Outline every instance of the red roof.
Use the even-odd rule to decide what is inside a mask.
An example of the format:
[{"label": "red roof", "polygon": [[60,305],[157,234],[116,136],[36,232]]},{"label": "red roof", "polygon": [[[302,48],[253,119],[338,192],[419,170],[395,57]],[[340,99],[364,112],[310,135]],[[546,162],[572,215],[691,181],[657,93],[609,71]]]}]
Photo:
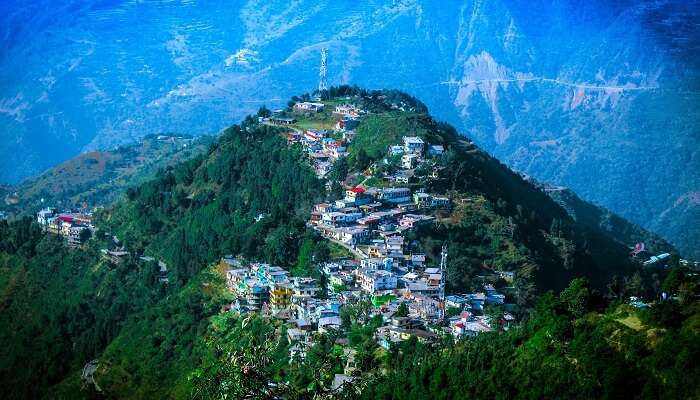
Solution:
[{"label": "red roof", "polygon": [[69,222],[69,223],[73,222],[74,218],[72,216],[66,215],[59,215],[58,218],[61,221],[65,222]]},{"label": "red roof", "polygon": [[364,193],[366,190],[364,188],[360,187],[355,187],[349,190],[353,192],[354,193]]}]

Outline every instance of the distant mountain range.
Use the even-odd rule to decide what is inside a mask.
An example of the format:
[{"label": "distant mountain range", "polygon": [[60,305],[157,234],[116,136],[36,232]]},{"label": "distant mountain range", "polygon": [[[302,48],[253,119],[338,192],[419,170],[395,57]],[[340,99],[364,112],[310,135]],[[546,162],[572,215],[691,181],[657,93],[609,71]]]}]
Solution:
[{"label": "distant mountain range", "polygon": [[47,0],[25,4],[14,0],[0,5],[0,180],[13,182],[38,173],[82,151],[111,148],[157,132],[214,133],[264,104],[272,107],[283,106],[290,95],[313,89],[317,85],[320,48],[329,48],[328,80],[331,84],[356,83],[365,87],[398,87],[422,98],[436,117],[451,122],[475,142],[512,167],[545,182],[571,187],[576,193],[668,238],[686,255],[700,258],[700,183],[698,36],[699,1],[521,1],[517,0],[438,2],[405,0],[357,2],[343,1],[250,1],[233,4],[209,4],[206,9],[188,3],[175,7],[164,2],[51,2]]}]

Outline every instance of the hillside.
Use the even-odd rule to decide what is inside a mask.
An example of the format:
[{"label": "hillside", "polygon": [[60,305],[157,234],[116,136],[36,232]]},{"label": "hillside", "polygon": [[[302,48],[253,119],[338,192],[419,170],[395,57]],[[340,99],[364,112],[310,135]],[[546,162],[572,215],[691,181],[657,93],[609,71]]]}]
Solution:
[{"label": "hillside", "polygon": [[558,204],[564,208],[570,216],[580,224],[592,229],[597,230],[614,240],[626,245],[630,246],[636,243],[642,243],[649,244],[651,249],[658,252],[673,251],[673,246],[657,234],[646,230],[639,226],[617,215],[609,210],[586,201],[582,199],[571,190],[567,188],[548,185],[541,185],[542,189]]},{"label": "hillside", "polygon": [[[530,328],[514,329],[512,336],[485,335],[499,341],[527,342],[534,350],[518,356],[523,377],[541,370],[548,360],[564,366],[568,353],[558,353],[559,339],[580,332],[578,323],[570,322],[589,307],[601,313],[598,293],[588,302],[588,292],[604,291],[610,300],[634,295],[655,298],[665,270],[643,267],[628,257],[628,247],[572,219],[551,197],[460,136],[451,126],[435,121],[421,102],[398,91],[368,92],[354,87],[333,88],[324,98],[325,111],[312,114],[285,109],[284,115],[297,119],[291,126],[277,127],[252,116],[224,131],[207,152],[160,170],[154,178],[126,191],[126,197],[96,215],[99,230],[83,249],[68,249],[58,238],[40,231],[29,219],[0,223],[0,347],[14,350],[0,355],[0,389],[3,398],[69,398],[99,396],[110,398],[204,398],[224,396],[219,391],[230,390],[228,398],[249,395],[248,390],[266,392],[259,398],[275,398],[267,390],[293,390],[284,396],[297,398],[334,397],[329,388],[335,374],[342,370],[344,350],[334,333],[319,333],[302,361],[291,355],[286,325],[266,312],[243,315],[231,311],[235,299],[226,285],[228,268],[216,262],[227,253],[240,256],[242,260],[267,262],[301,276],[320,276],[318,263],[330,260],[340,252],[308,224],[314,203],[337,200],[341,182],[350,181],[353,187],[399,188],[385,178],[397,169],[381,149],[409,134],[446,150],[424,162],[433,170],[415,168],[417,180],[407,185],[446,196],[455,207],[433,213],[434,221],[403,233],[407,243],[424,250],[429,265],[436,265],[444,242],[449,252],[446,279],[448,293],[466,293],[491,282],[504,292],[512,312],[525,320],[534,311],[548,322],[534,318]],[[379,378],[377,393],[404,375],[392,355],[409,354],[395,346],[386,352],[375,342],[375,330],[384,323],[380,314],[370,315],[369,301],[360,301],[341,312],[347,350],[357,351],[359,373]],[[321,127],[337,119],[330,113],[335,105],[352,101],[363,111],[347,156],[338,159],[326,177],[318,178],[316,165],[300,144],[288,144],[288,135],[296,129]],[[583,331],[581,355],[594,348],[592,361],[585,359],[586,372],[605,360],[613,347],[589,341]],[[116,248],[115,236],[128,254],[116,261],[100,255],[100,249]],[[587,388],[583,395],[601,391],[585,377],[557,385]],[[404,345],[429,361],[440,355],[410,340]],[[562,293],[563,303],[543,307],[552,296],[536,299],[547,290],[559,291],[574,285]],[[82,368],[92,359],[97,364],[86,385],[81,382]],[[549,346],[540,342],[555,327],[558,340]],[[499,280],[498,272],[515,272],[512,285]],[[605,391],[627,378],[624,374],[604,383]],[[167,264],[167,285],[156,260]],[[684,281],[683,300],[695,291]],[[591,285],[581,283],[569,284],[576,277],[586,277]],[[385,379],[375,373],[383,366],[390,368]],[[484,338],[474,345],[498,346]],[[262,108],[256,117],[267,118],[271,112]],[[439,378],[429,378],[432,387],[441,387]],[[697,340],[696,332],[687,332],[689,341]],[[552,359],[531,358],[551,353]],[[549,321],[552,312],[562,319]],[[457,349],[471,347],[468,340]]]},{"label": "hillside", "polygon": [[148,137],[139,143],[110,150],[83,153],[48,170],[36,177],[27,179],[15,186],[5,185],[0,191],[4,198],[4,204],[0,205],[0,210],[10,214],[33,213],[45,206],[64,208],[78,208],[84,203],[92,206],[109,204],[118,198],[128,187],[135,186],[149,179],[160,169],[178,163],[205,152],[214,139],[210,137],[201,137],[196,139],[178,136],[161,135]]}]

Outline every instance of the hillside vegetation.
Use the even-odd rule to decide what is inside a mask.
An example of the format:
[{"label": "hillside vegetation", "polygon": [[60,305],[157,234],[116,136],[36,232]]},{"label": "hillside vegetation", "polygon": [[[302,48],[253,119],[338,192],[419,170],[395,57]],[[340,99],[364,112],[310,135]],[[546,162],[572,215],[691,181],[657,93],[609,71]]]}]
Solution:
[{"label": "hillside vegetation", "polygon": [[89,206],[109,204],[119,198],[128,187],[135,186],[153,177],[158,169],[181,162],[206,151],[214,139],[206,136],[195,139],[168,135],[148,136],[140,143],[122,147],[112,150],[94,151],[81,154],[49,169],[37,177],[29,178],[14,186],[7,186],[0,188],[4,201],[0,209],[9,214],[33,213],[42,207],[49,206],[64,208],[80,207],[84,202]]},{"label": "hillside vegetation", "polygon": [[[365,318],[368,305],[351,305],[342,317],[349,346],[358,352],[358,380],[344,392],[330,392],[330,383],[345,361],[333,334],[319,336],[303,361],[290,358],[285,326],[266,315],[241,316],[226,309],[233,299],[223,284],[224,272],[214,264],[222,255],[233,254],[278,265],[301,275],[319,275],[314,264],[330,259],[329,244],[305,226],[313,203],[334,198],[313,172],[299,146],[287,146],[285,129],[260,124],[252,116],[226,130],[207,151],[183,162],[161,169],[154,178],[126,191],[126,197],[96,215],[99,230],[84,249],[69,249],[56,237],[42,232],[31,220],[0,221],[0,346],[11,350],[0,354],[0,393],[3,398],[323,398],[347,396],[354,398],[461,398],[465,396],[506,398],[597,397],[654,397],[659,394],[685,397],[697,392],[698,369],[692,362],[698,353],[696,284],[688,271],[677,272],[670,282],[662,270],[644,270],[627,256],[627,247],[573,220],[552,198],[459,136],[451,126],[434,121],[419,101],[396,91],[371,92],[346,87],[340,96],[350,96],[370,112],[353,145],[353,154],[364,152],[369,160],[354,156],[346,167],[353,174],[378,158],[381,140],[394,141],[401,134],[419,135],[446,146],[438,178],[430,182],[429,190],[449,194],[458,206],[434,225],[422,227],[416,235],[433,263],[444,241],[449,247],[448,290],[468,290],[492,270],[506,269],[518,271],[512,289],[522,326],[455,344],[448,339],[434,348],[410,340],[387,352],[379,348],[373,336],[378,318]],[[630,295],[656,297],[662,282],[670,293],[685,293],[679,302],[654,305],[647,317],[629,308],[604,307]],[[99,249],[115,247],[115,236],[130,254],[117,264],[100,256]],[[92,385],[81,382],[82,366],[97,359]],[[683,356],[670,360],[667,350],[674,343],[684,343]],[[157,260],[167,263],[169,284],[160,283]],[[390,104],[401,101],[410,111],[396,111]],[[544,294],[552,289],[561,295]]]}]

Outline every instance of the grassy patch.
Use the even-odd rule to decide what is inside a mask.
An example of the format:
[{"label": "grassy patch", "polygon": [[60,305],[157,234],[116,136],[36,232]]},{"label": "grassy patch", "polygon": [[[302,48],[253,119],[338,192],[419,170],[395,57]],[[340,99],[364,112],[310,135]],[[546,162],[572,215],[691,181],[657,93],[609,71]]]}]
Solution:
[{"label": "grassy patch", "polygon": [[642,330],[644,326],[640,320],[636,315],[632,314],[627,316],[623,318],[616,319],[618,322],[636,331],[638,331]]}]

